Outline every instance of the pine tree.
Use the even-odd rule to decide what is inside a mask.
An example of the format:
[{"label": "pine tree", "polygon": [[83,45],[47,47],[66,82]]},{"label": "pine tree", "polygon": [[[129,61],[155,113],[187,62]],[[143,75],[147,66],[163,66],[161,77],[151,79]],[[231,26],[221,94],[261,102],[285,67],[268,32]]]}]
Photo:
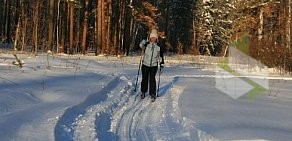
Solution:
[{"label": "pine tree", "polygon": [[228,0],[199,0],[196,6],[195,15],[197,37],[197,43],[199,50],[201,54],[213,55],[217,55],[221,52],[223,48],[227,46],[229,42],[231,36],[231,32],[233,21],[234,16],[232,15],[234,8],[230,1]]}]

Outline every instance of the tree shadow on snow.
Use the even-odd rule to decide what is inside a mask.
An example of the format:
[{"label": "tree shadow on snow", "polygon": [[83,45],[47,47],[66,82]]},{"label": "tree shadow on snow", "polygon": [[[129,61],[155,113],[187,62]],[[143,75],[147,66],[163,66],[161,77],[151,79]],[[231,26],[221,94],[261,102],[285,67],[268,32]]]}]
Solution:
[{"label": "tree shadow on snow", "polygon": [[176,82],[180,79],[178,78],[180,77],[176,76],[172,78],[174,79],[173,80],[167,83],[161,87],[158,91],[158,97],[164,96],[168,91],[169,93],[169,89],[170,91],[171,89],[175,83],[178,83]]}]

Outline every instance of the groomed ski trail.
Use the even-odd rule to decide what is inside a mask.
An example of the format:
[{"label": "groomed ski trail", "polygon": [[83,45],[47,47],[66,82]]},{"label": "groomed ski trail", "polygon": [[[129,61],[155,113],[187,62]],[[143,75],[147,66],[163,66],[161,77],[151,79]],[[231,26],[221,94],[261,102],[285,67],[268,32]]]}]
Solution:
[{"label": "groomed ski trail", "polygon": [[109,136],[108,129],[108,123],[110,123],[111,116],[115,109],[115,108],[120,107],[119,104],[125,102],[128,98],[130,93],[132,95],[131,85],[133,84],[128,83],[127,78],[123,76],[118,77],[114,77],[107,85],[106,83],[105,86],[102,90],[90,96],[82,103],[73,107],[67,109],[63,115],[63,116],[59,118],[58,122],[55,128],[55,133],[59,133],[55,137],[55,141],[70,140],[94,140],[97,138],[102,140],[103,137],[105,140],[109,138],[112,140],[115,136]]},{"label": "groomed ski trail", "polygon": [[190,133],[192,129],[192,131],[196,131],[193,126],[194,124],[183,118],[181,116],[178,104],[179,97],[182,93],[181,88],[177,88],[173,85],[178,81],[179,77],[171,78],[163,77],[167,81],[171,81],[162,86],[159,92],[160,97],[157,98],[155,102],[151,102],[149,94],[145,99],[140,100],[139,93],[135,96],[131,96],[130,99],[126,105],[115,113],[113,117],[111,129],[112,133],[113,132],[118,136],[118,140],[125,141],[141,141],[164,140],[175,140],[179,139],[186,140],[193,140],[192,138],[193,134],[197,135],[197,133]]},{"label": "groomed ski trail", "polygon": [[[172,141],[179,140],[188,140],[215,139],[200,131],[195,128],[195,123],[181,116],[181,115],[178,103],[180,95],[183,93],[183,87],[176,84],[180,77],[168,77],[166,76],[161,78],[162,86],[159,92],[159,96],[155,102],[151,102],[150,96],[146,95],[145,99],[140,99],[140,92],[134,92],[132,87],[134,86],[133,81],[124,76],[116,76],[106,84],[104,88],[88,97],[83,103],[67,109],[61,118],[59,119],[55,128],[55,133],[60,133],[54,137],[56,141],[66,140],[87,141],[92,140],[121,141],[141,141],[164,140]],[[138,85],[138,91],[140,88]],[[98,99],[99,101],[93,100]]]}]

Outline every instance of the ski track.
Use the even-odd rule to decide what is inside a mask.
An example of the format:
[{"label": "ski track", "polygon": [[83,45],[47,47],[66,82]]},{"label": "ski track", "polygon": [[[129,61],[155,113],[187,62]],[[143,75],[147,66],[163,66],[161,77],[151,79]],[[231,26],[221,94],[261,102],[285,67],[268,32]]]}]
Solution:
[{"label": "ski track", "polygon": [[112,132],[119,137],[114,140],[125,141],[154,141],[152,140],[161,141],[175,141],[179,140],[188,141],[202,141],[209,140],[216,141],[217,139],[200,130],[195,127],[196,126],[194,122],[186,118],[181,116],[181,114],[178,103],[180,97],[183,92],[183,86],[179,86],[175,84],[180,80],[180,77],[177,76],[173,77],[163,77],[161,83],[164,79],[164,84],[159,91],[159,96],[156,101],[152,103],[149,96],[142,100],[140,100],[140,95],[135,92],[135,95],[131,95],[127,104],[116,112],[113,118],[112,125]]},{"label": "ski track", "polygon": [[[118,89],[111,89],[117,87],[124,88],[122,81],[120,78],[116,77],[111,80],[101,91],[94,94],[90,96],[82,103],[73,107],[67,109],[63,115],[58,121],[56,126],[55,129],[55,140],[61,140],[59,141],[68,140],[75,140],[86,138],[86,140],[90,140],[90,138],[95,138],[95,130],[94,121],[92,124],[92,120],[96,117],[91,114],[97,114],[100,112],[105,111],[110,108],[108,107],[112,101],[113,96],[111,95],[114,93],[121,93],[116,91],[120,90]],[[91,130],[86,132],[80,133],[84,130]]]},{"label": "ski track", "polygon": [[[145,100],[140,98],[140,92],[134,92],[132,88],[134,85],[133,80],[129,79],[121,75],[114,78],[100,91],[90,96],[82,103],[66,110],[62,117],[59,119],[55,128],[55,141],[68,140],[74,140],[81,141],[85,140],[128,141],[141,141],[164,140],[172,141],[179,140],[215,140],[215,139],[203,132],[196,129],[195,127],[195,123],[181,116],[181,115],[178,103],[179,98],[182,93],[184,88],[175,84],[180,80],[180,76],[170,77],[165,76],[161,78],[162,86],[159,91],[159,96],[154,103],[150,101],[150,96],[146,94]],[[97,98],[101,101],[95,101],[92,99],[102,96],[102,98]],[[138,85],[138,90],[141,88]]]},{"label": "ski track", "polygon": [[[125,141],[141,141],[164,140],[178,140],[176,139],[185,140],[192,140],[191,135],[188,129],[192,127],[193,123],[185,125],[183,119],[180,115],[178,104],[179,97],[182,93],[179,88],[175,88],[174,84],[178,81],[179,77],[174,77],[170,82],[166,84],[160,89],[159,94],[160,95],[154,103],[151,102],[149,96],[142,100],[138,100],[140,99],[139,93],[135,96],[131,96],[130,99],[126,105],[118,111],[115,114],[113,118],[112,127],[111,131],[115,133],[118,137],[118,140]],[[177,114],[172,115],[175,111]],[[188,131],[184,131],[185,128]]]}]

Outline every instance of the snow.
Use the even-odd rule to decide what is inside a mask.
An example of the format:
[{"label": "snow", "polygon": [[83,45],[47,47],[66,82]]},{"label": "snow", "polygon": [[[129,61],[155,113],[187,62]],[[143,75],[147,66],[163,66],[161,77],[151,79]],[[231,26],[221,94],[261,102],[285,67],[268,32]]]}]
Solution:
[{"label": "snow", "polygon": [[[48,141],[78,140],[83,141],[106,141],[117,140],[126,141],[130,140],[137,141],[175,141],[179,140],[202,141],[219,141],[223,140],[236,141],[284,141],[292,139],[292,122],[291,118],[292,102],[291,96],[292,84],[291,77],[279,77],[258,75],[234,76],[211,64],[200,65],[193,57],[187,60],[181,60],[177,57],[166,56],[166,65],[161,76],[159,96],[153,104],[148,95],[142,101],[139,96],[139,91],[134,92],[135,83],[140,57],[136,56],[121,57],[103,56],[89,56],[77,55],[71,56],[63,55],[41,54],[37,56],[26,54],[17,54],[24,63],[23,69],[11,64],[15,60],[13,55],[1,53],[0,58],[0,140],[27,141],[37,140]],[[243,77],[255,79],[269,79],[269,90],[253,99],[249,99],[246,93],[253,87],[244,81]],[[141,75],[140,77],[137,90],[140,89]],[[200,61],[204,58],[200,57]]]}]

